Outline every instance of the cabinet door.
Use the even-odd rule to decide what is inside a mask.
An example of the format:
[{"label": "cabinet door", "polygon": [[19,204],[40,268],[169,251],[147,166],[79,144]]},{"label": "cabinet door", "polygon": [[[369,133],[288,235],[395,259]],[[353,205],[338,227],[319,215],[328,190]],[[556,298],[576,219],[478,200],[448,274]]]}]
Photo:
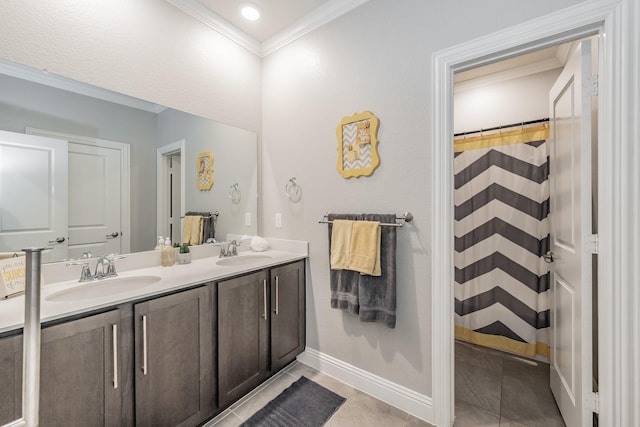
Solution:
[{"label": "cabinet door", "polygon": [[212,359],[213,347],[212,343],[211,290],[208,285],[198,288],[155,299],[135,305],[135,409],[137,426],[194,426],[205,420],[213,411],[212,378],[213,366]]},{"label": "cabinet door", "polygon": [[304,261],[301,261],[271,269],[271,369],[274,373],[294,360],[296,356],[304,350],[305,346],[305,268]]},{"label": "cabinet door", "polygon": [[268,328],[269,317],[267,271],[262,271],[218,283],[218,346],[219,362],[218,367],[219,405],[223,407],[238,399],[261,383],[267,376]]},{"label": "cabinet door", "polygon": [[20,401],[21,385],[22,335],[0,338],[0,422],[0,426],[20,418],[22,413]]},{"label": "cabinet door", "polygon": [[[122,390],[120,386],[120,366],[118,328],[120,324],[120,315],[118,309],[108,312],[48,327],[42,329],[41,340],[40,391],[39,425],[43,427],[54,426],[76,427],[97,426],[121,426]],[[19,369],[19,389],[22,381],[22,363],[20,350]],[[21,394],[18,398],[21,407]]]}]

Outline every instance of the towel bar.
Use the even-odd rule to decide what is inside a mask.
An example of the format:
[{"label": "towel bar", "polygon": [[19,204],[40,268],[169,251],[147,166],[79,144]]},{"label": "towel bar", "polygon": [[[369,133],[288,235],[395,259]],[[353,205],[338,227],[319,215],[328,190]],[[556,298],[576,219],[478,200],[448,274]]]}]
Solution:
[{"label": "towel bar", "polygon": [[[413,215],[409,212],[405,212],[404,214],[396,217],[396,219],[400,221],[399,223],[382,223],[379,225],[383,226],[402,227],[405,223],[413,221]],[[334,222],[326,219],[331,212],[327,212],[324,216],[322,220],[318,221],[318,223],[327,224]]]},{"label": "towel bar", "polygon": [[[210,218],[215,217],[216,219],[219,215],[219,211],[216,211],[212,213],[210,212],[192,212],[190,211],[186,213],[186,216],[190,216],[197,215],[203,216],[203,218]],[[179,217],[182,218],[184,218],[184,216]]]}]

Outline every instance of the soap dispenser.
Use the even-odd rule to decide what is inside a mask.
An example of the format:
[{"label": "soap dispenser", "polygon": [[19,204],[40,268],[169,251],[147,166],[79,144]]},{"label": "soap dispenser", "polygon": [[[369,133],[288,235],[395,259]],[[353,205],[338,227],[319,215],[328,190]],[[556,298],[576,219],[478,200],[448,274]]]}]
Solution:
[{"label": "soap dispenser", "polygon": [[167,237],[162,248],[161,257],[161,262],[163,266],[171,266],[175,264],[176,260],[175,250],[172,246],[170,237]]},{"label": "soap dispenser", "polygon": [[158,236],[158,241],[157,245],[154,250],[161,250],[164,245],[164,238],[162,236]]}]

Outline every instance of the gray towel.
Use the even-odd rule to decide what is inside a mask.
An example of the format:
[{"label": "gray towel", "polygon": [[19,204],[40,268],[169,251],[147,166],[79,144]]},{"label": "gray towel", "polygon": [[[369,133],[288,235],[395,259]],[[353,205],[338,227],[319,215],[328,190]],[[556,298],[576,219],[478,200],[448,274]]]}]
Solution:
[{"label": "gray towel", "polygon": [[[330,269],[330,276],[331,302],[331,307],[346,310],[355,315],[359,315],[358,290],[358,279],[359,273],[354,271],[346,270],[336,270]],[[352,220],[361,220],[363,215],[349,214],[329,214],[327,218],[330,221],[337,219]],[[329,244],[329,258],[331,251],[332,224],[330,222],[328,228]]]},{"label": "gray towel", "polygon": [[[396,227],[382,226],[381,231],[381,249],[380,258],[382,273],[380,277],[365,275],[349,270],[330,270],[331,307],[345,310],[359,317],[362,322],[380,322],[390,328],[395,328],[396,320]],[[328,220],[339,219],[378,221],[382,223],[395,223],[396,219],[395,214],[366,214],[362,215],[350,214],[328,214]],[[329,249],[331,245],[331,237],[332,227],[329,223]]]},{"label": "gray towel", "polygon": [[210,237],[211,239],[215,238],[215,225],[216,215],[209,212],[196,212],[190,211],[185,214],[187,216],[198,216],[198,215],[203,217],[203,228],[201,238],[202,243],[205,243]]}]

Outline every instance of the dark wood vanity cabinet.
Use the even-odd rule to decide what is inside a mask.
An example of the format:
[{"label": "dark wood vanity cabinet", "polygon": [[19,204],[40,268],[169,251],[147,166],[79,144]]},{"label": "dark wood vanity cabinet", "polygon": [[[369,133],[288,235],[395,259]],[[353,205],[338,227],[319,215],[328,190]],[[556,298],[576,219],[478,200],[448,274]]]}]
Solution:
[{"label": "dark wood vanity cabinet", "polygon": [[[119,384],[122,366],[118,351],[120,343],[119,335],[120,319],[119,309],[43,328],[41,338],[40,396],[39,425],[45,427],[52,426],[81,427],[93,425],[108,426],[121,426],[122,389]],[[2,381],[2,398],[0,398],[0,423],[4,423],[21,417],[22,407],[22,335],[0,339],[0,377]]]},{"label": "dark wood vanity cabinet", "polygon": [[267,270],[254,273],[219,282],[218,286],[218,395],[220,407],[224,407],[246,394],[267,378],[268,364],[269,302],[269,279]]},{"label": "dark wood vanity cabinet", "polygon": [[270,272],[271,296],[271,371],[276,372],[294,360],[305,348],[305,267],[304,260],[293,263],[273,268]]},{"label": "dark wood vanity cabinet", "polygon": [[20,367],[22,363],[22,345],[23,347],[22,334],[0,338],[0,420],[0,425],[4,425],[21,417],[21,404],[19,400],[21,391],[21,371]]},{"label": "dark wood vanity cabinet", "polygon": [[[40,425],[73,427],[100,426],[197,426],[246,394],[293,360],[305,348],[305,262],[302,260],[139,302],[128,303],[100,313],[43,326],[41,338]],[[21,417],[22,355],[22,334],[0,337],[0,426]]]},{"label": "dark wood vanity cabinet", "polygon": [[196,426],[213,414],[214,386],[213,356],[214,352],[213,327],[213,319],[214,309],[211,285],[197,288],[139,303],[134,305],[135,352],[135,425],[140,427],[147,426]]},{"label": "dark wood vanity cabinet", "polygon": [[293,263],[219,282],[218,287],[218,371],[219,405],[221,409],[246,394],[270,376],[292,361],[305,348],[305,295],[304,260]]}]

